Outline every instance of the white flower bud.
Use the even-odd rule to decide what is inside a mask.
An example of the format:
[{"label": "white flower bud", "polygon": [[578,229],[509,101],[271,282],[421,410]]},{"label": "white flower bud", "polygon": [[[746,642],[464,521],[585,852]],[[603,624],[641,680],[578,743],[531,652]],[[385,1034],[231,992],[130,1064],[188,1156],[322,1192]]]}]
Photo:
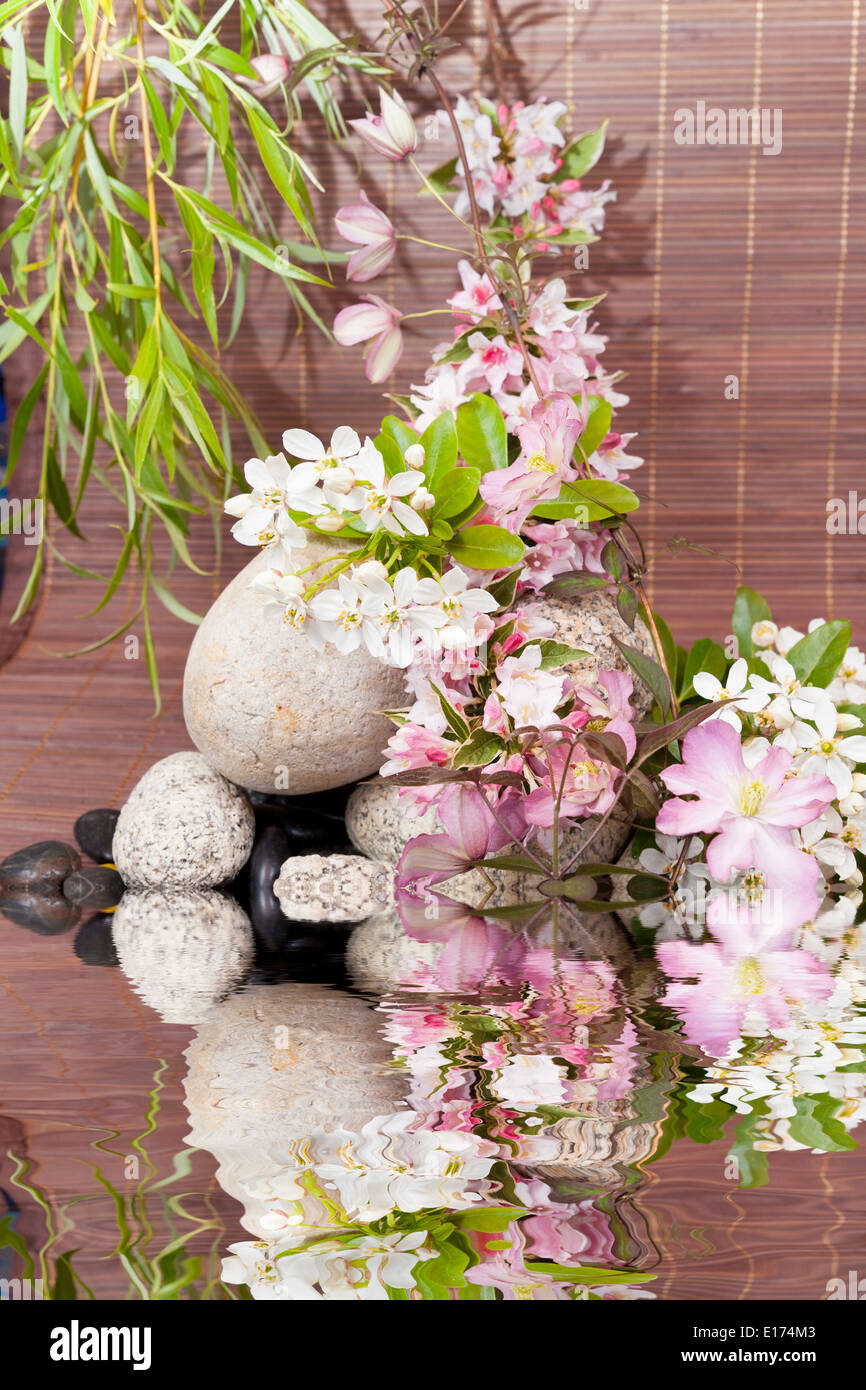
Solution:
[{"label": "white flower bud", "polygon": [[349,468],[338,466],[328,471],[325,480],[325,485],[329,491],[345,495],[354,487],[356,479],[353,471]]},{"label": "white flower bud", "polygon": [[419,442],[408,447],[404,453],[404,459],[410,469],[422,469],[425,461],[425,452],[423,447]]},{"label": "white flower bud", "polygon": [[303,596],[305,592],[305,585],[302,579],[297,575],[284,575],[279,586],[285,595]]},{"label": "white flower bud", "polygon": [[784,627],[777,633],[776,644],[777,651],[784,656],[805,634],[791,627]]},{"label": "white flower bud", "polygon": [[325,532],[337,532],[345,526],[346,522],[346,518],[340,513],[331,513],[333,514],[321,516],[316,518],[316,525],[318,530]]},{"label": "white flower bud", "polygon": [[424,511],[428,510],[434,506],[436,501],[435,497],[426,487],[422,485],[411,495],[410,502],[412,507],[417,511]]},{"label": "white flower bud", "polygon": [[847,732],[852,730],[861,726],[861,721],[858,716],[849,713],[837,712],[837,732]]},{"label": "white flower bud", "polygon": [[766,713],[772,720],[776,728],[781,729],[789,728],[794,722],[795,717],[784,697],[779,696],[772,700],[767,708]]},{"label": "white flower bud", "polygon": [[854,772],[852,777],[853,785],[853,789],[858,792],[866,792],[866,773]]},{"label": "white flower bud", "polygon": [[855,888],[861,888],[863,883],[863,874],[859,869],[855,869],[854,871],[845,881],[850,884]]},{"label": "white flower bud", "polygon": [[385,566],[380,561],[374,560],[368,560],[353,569],[355,576],[363,582],[365,582],[375,579],[384,580],[388,581],[388,572]]},{"label": "white flower bud", "polygon": [[866,799],[859,791],[853,791],[845,797],[840,799],[838,803],[840,811],[844,816],[848,817],[858,815],[866,806]]},{"label": "white flower bud", "polygon": [[224,504],[224,511],[234,517],[241,518],[248,512],[253,503],[252,494],[246,493],[237,495],[226,500]]},{"label": "white flower bud", "polygon": [[751,627],[751,641],[757,646],[763,648],[771,647],[775,641],[778,633],[778,626],[770,620],[758,620]]}]

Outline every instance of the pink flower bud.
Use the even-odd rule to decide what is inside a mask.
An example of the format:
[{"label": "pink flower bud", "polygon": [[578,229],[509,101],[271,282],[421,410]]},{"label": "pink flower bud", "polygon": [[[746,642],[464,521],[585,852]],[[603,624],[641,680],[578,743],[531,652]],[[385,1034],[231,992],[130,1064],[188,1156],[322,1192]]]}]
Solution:
[{"label": "pink flower bud", "polygon": [[258,97],[262,98],[277,90],[287,79],[291,70],[291,65],[284,55],[276,53],[264,53],[252,59],[250,65],[258,75],[258,79],[240,78],[241,82]]},{"label": "pink flower bud", "polygon": [[385,269],[393,257],[396,245],[393,225],[387,215],[372,204],[361,189],[360,203],[346,206],[338,210],[335,221],[340,234],[347,240],[363,248],[349,257],[346,274],[350,281],[365,282],[374,278]]},{"label": "pink flower bud", "polygon": [[375,150],[391,161],[398,162],[416,149],[418,137],[414,122],[402,98],[396,94],[392,96],[380,88],[379,93],[381,115],[376,116],[368,112],[366,116],[349,122],[363,139]]},{"label": "pink flower bud", "polygon": [[398,325],[400,317],[398,310],[377,296],[371,294],[363,297],[362,301],[343,310],[336,316],[333,327],[335,338],[342,346],[351,346],[373,339],[366,360],[366,375],[371,382],[378,383],[387,379],[402,354],[403,346],[402,334]]}]

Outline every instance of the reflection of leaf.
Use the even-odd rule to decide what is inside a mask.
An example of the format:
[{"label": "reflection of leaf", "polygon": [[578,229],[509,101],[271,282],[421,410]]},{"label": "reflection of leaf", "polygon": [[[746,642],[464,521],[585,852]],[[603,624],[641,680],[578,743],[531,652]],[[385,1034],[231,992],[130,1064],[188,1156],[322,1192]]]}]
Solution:
[{"label": "reflection of leaf", "polygon": [[836,1115],[840,1103],[832,1097],[799,1096],[795,1102],[796,1113],[789,1122],[791,1136],[798,1142],[814,1149],[834,1151],[852,1150],[857,1147],[855,1139],[851,1138]]}]

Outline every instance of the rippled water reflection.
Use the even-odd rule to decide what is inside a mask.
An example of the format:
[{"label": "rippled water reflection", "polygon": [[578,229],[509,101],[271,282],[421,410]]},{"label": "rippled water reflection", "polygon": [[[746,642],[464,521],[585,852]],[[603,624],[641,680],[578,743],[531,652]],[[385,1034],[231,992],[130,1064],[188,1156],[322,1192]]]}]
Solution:
[{"label": "rippled water reflection", "polygon": [[[203,974],[172,968],[172,953],[137,954],[132,987],[120,970],[81,967],[63,939],[20,945],[11,926],[2,1073],[0,1279],[39,1279],[59,1297],[356,1299],[824,1298],[829,1280],[855,1267],[863,1236],[858,1130],[866,1109],[866,952],[860,927],[839,941],[805,940],[781,962],[772,949],[721,961],[712,941],[661,952],[666,976],[650,943],[635,946],[613,917],[578,920],[563,908],[540,910],[530,925],[457,918],[383,915],[349,933],[332,928],[253,971],[238,989],[211,970],[211,998],[203,999]],[[177,930],[183,938],[184,904],[177,902]]]}]

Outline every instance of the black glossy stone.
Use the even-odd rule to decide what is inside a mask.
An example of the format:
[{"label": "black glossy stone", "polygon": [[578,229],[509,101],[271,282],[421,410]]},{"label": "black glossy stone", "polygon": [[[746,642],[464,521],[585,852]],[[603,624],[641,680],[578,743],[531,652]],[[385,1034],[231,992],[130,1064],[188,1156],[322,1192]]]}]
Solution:
[{"label": "black glossy stone", "polygon": [[106,967],[118,966],[119,962],[113,938],[110,917],[105,915],[95,915],[81,925],[73,943],[75,954],[87,965]]},{"label": "black glossy stone", "polygon": [[288,854],[310,853],[346,840],[345,822],[341,815],[329,815],[292,804],[281,804],[269,802],[255,805],[256,824],[262,830],[269,826],[279,827],[286,835],[290,843]]},{"label": "black glossy stone", "polygon": [[87,910],[103,910],[113,908],[119,903],[124,891],[124,884],[117,870],[108,866],[88,866],[72,874],[64,880],[62,887],[63,895],[70,901],[81,905]]},{"label": "black glossy stone", "polygon": [[120,812],[112,808],[98,808],[83,813],[76,821],[74,827],[74,836],[82,851],[99,864],[112,863],[112,844],[115,829]]},{"label": "black glossy stone", "polygon": [[78,905],[71,902],[55,887],[46,884],[40,892],[21,887],[0,892],[0,911],[8,920],[41,936],[54,936],[64,933],[80,922],[81,910]]},{"label": "black glossy stone", "polygon": [[279,951],[292,934],[293,924],[285,917],[273,892],[273,886],[283,863],[292,853],[292,845],[288,835],[279,825],[267,825],[257,836],[249,862],[248,898],[249,904],[248,911],[257,938],[268,951]]},{"label": "black glossy stone", "polygon": [[56,840],[47,840],[25,847],[6,857],[0,864],[0,893],[23,889],[36,890],[41,887],[47,888],[58,887],[68,875],[76,871],[81,865],[81,859],[77,850],[72,846]]}]

